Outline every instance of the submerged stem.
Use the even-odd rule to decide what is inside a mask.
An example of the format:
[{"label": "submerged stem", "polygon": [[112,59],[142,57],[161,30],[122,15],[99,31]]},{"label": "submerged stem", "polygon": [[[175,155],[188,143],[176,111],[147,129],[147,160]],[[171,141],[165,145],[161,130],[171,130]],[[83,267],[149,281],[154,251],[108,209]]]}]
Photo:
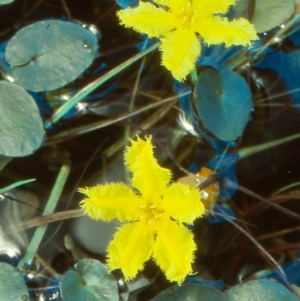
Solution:
[{"label": "submerged stem", "polygon": [[2,194],[6,192],[22,185],[24,185],[32,182],[36,180],[34,179],[29,179],[27,180],[19,181],[14,183],[10,185],[0,189],[0,194]]},{"label": "submerged stem", "polygon": [[[284,271],[281,267],[277,262],[261,244],[252,236],[244,229],[239,225],[232,220],[232,218],[228,217],[227,219],[225,211],[221,216],[224,218],[231,224],[248,238],[266,257],[271,262],[272,262],[277,269],[278,274],[279,274],[282,279],[287,285],[287,286],[291,288],[291,286]],[[217,213],[216,213],[214,214],[221,215]],[[221,209],[220,209],[221,211],[223,210]]]},{"label": "submerged stem", "polygon": [[248,233],[240,226],[236,223],[231,220],[232,219],[228,219],[226,220],[230,223],[242,233],[250,240],[251,240],[258,249],[267,257],[270,262],[272,262],[277,269],[277,271],[279,275],[289,288],[293,291],[286,275],[284,271],[281,267],[277,262],[262,245],[253,237]]},{"label": "submerged stem", "polygon": [[159,43],[156,43],[145,50],[139,53],[133,57],[116,67],[111,70],[104,75],[94,81],[83,88],[77,93],[67,102],[58,109],[54,114],[50,121],[46,123],[45,128],[49,128],[51,124],[58,122],[65,114],[79,102],[91,93],[97,88],[117,74],[119,73],[129,66],[155,49],[159,46]]},{"label": "submerged stem", "polygon": [[[296,219],[300,220],[300,215],[292,211],[277,204],[273,202],[268,199],[264,198],[252,191],[240,185],[239,184],[238,189],[239,191],[243,192],[248,195],[252,196],[252,197],[261,201],[265,203],[276,210],[285,214],[295,219]],[[227,179],[226,183],[227,187],[235,187],[236,183],[232,182],[231,180]]]},{"label": "submerged stem", "polygon": [[[47,215],[52,214],[60,197],[62,191],[70,171],[70,167],[68,164],[64,164],[61,168],[47,203],[43,213],[43,217]],[[24,256],[17,267],[21,270],[25,269],[31,266],[35,255],[43,237],[48,225],[44,224],[37,227],[37,228],[30,243]]]},{"label": "submerged stem", "polygon": [[296,134],[288,136],[284,138],[282,138],[275,140],[259,145],[248,147],[242,149],[238,152],[241,159],[248,156],[252,155],[258,152],[266,150],[270,148],[275,147],[280,145],[300,138],[300,133],[296,133]]}]

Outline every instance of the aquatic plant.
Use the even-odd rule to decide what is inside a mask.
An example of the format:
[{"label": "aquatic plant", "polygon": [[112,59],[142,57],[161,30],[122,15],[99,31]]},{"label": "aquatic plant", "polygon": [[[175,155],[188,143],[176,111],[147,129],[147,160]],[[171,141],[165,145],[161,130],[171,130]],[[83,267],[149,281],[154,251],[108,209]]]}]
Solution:
[{"label": "aquatic plant", "polygon": [[[2,0],[0,10],[1,27],[0,36],[0,155],[0,300],[84,301],[89,300],[180,300],[186,298],[235,301],[242,297],[276,300],[295,300],[300,283],[299,272],[299,146],[299,1],[289,0],[157,1],[113,0],[74,2],[69,0],[20,1]],[[151,21],[144,17],[152,14]]]},{"label": "aquatic plant", "polygon": [[225,17],[219,15],[225,15],[228,11],[230,6],[234,4],[235,0],[212,1],[208,0],[195,1],[185,0],[155,0],[154,3],[140,1],[138,6],[134,8],[130,7],[119,11],[118,14],[122,24],[148,36],[159,38],[161,42],[160,49],[162,53],[162,64],[171,71],[174,78],[180,81],[184,80],[195,66],[196,59],[201,55],[201,44],[200,46],[198,35],[209,45],[214,45],[224,43],[228,47],[234,45],[251,45],[251,40],[257,40],[256,32],[252,24],[245,17],[230,21]]},{"label": "aquatic plant", "polygon": [[[192,234],[182,223],[192,224],[194,220],[204,214],[205,210],[200,198],[200,192],[197,188],[181,183],[170,183],[171,177],[171,171],[160,167],[154,157],[151,137],[144,140],[137,137],[137,141],[132,141],[125,153],[125,163],[128,169],[132,173],[131,186],[138,191],[136,195],[132,189],[120,183],[112,183],[78,190],[88,196],[80,203],[83,209],[91,218],[109,221],[115,218],[127,224],[120,227],[113,240],[108,247],[108,266],[111,271],[120,268],[127,281],[134,278],[138,271],[142,269],[144,262],[152,257],[165,273],[167,279],[181,283],[188,274],[193,274],[191,265],[194,259],[194,252],[196,248]],[[136,256],[132,256],[137,245],[141,245]]]}]

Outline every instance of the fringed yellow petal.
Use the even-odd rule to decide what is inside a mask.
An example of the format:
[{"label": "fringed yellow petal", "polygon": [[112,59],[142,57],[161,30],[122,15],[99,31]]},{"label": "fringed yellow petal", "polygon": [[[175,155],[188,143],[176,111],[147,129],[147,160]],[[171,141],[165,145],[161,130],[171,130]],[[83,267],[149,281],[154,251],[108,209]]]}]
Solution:
[{"label": "fringed yellow petal", "polygon": [[170,221],[161,229],[157,235],[155,244],[154,249],[153,258],[164,272],[167,278],[171,281],[175,281],[181,284],[187,275],[192,273],[192,267],[191,265],[194,259],[194,252],[196,249],[196,245],[194,242],[192,233],[184,226],[179,225],[175,222]]},{"label": "fringed yellow petal", "polygon": [[145,141],[138,137],[136,141],[131,140],[131,146],[128,147],[125,153],[125,163],[128,169],[133,174],[132,181],[132,186],[139,190],[142,195],[143,199],[150,199],[154,194],[158,199],[162,193],[171,179],[171,171],[167,169],[160,167],[153,155],[153,146],[151,141],[151,137],[147,137]]},{"label": "fringed yellow petal", "polygon": [[173,29],[175,25],[172,18],[170,18],[170,14],[162,8],[159,8],[152,4],[148,2],[144,2],[140,1],[139,6],[135,8],[128,8],[121,10],[117,13],[122,25],[126,27],[133,28],[135,31],[146,34],[150,37],[159,37],[163,35]]},{"label": "fringed yellow petal", "polygon": [[195,62],[201,51],[201,47],[196,34],[199,34],[207,44],[220,44],[224,42],[226,46],[237,45],[251,46],[251,40],[258,39],[254,26],[250,24],[247,20],[242,18],[237,20],[229,21],[224,17],[218,16],[228,12],[229,8],[236,3],[237,0],[153,0],[154,4],[147,2],[141,2],[137,8],[129,8],[119,11],[118,14],[122,24],[132,28],[139,32],[148,34],[151,37],[157,37],[161,39],[162,63],[165,67],[171,71],[174,78],[180,81],[184,80],[188,73],[193,69]]},{"label": "fringed yellow petal", "polygon": [[155,3],[159,5],[168,7],[172,4],[172,0],[154,0]]},{"label": "fringed yellow petal", "polygon": [[193,9],[196,11],[201,13],[201,15],[205,17],[212,16],[219,13],[223,14],[227,12],[228,11],[230,6],[235,4],[236,0],[193,0]]},{"label": "fringed yellow petal", "polygon": [[238,19],[231,21],[221,17],[214,17],[214,18],[203,21],[202,27],[198,31],[206,43],[210,45],[215,44],[219,44],[224,42],[227,47],[232,45],[236,45],[251,46],[251,40],[255,40],[258,39],[254,26],[247,20],[243,18]]},{"label": "fringed yellow petal", "polygon": [[127,224],[121,227],[116,234],[113,240],[109,245],[108,250],[108,266],[111,271],[120,268],[124,274],[126,281],[134,278],[139,270],[143,269],[144,262],[148,260],[151,256],[153,252],[154,240],[154,234],[151,228],[146,224],[142,222]]},{"label": "fringed yellow petal", "polygon": [[178,183],[174,183],[166,189],[163,195],[162,207],[167,215],[172,217],[176,220],[182,223],[187,223],[192,224],[194,220],[204,214],[205,210],[204,206],[200,200],[201,197],[200,192],[196,187],[192,188],[186,184]]},{"label": "fringed yellow petal", "polygon": [[118,183],[111,183],[113,184],[100,185],[89,188],[80,188],[78,191],[86,195],[88,197],[81,201],[80,206],[91,218],[96,219],[101,219],[105,221],[109,221],[113,219],[117,219],[121,221],[130,221],[139,219],[141,215],[141,210],[140,206],[142,202],[140,198],[134,194],[132,190],[124,184]]},{"label": "fringed yellow petal", "polygon": [[162,65],[163,65],[172,72],[173,77],[179,81],[185,80],[185,78],[195,66],[196,59],[200,54],[201,50],[199,41],[193,31],[181,29],[175,31],[170,33],[161,39],[162,43],[160,48],[162,52]]}]

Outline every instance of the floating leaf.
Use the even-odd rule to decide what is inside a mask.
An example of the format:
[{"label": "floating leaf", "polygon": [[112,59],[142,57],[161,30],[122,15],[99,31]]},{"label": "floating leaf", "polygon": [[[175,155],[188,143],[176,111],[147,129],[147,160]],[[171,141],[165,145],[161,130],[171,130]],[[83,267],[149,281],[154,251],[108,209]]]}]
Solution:
[{"label": "floating leaf", "polygon": [[2,262],[0,262],[0,300],[19,301],[25,301],[29,300],[29,297],[28,290],[22,276],[22,274],[9,264]]},{"label": "floating leaf", "polygon": [[106,301],[110,301],[119,300],[118,288],[116,280],[112,274],[108,272],[107,268],[103,264],[96,260],[90,259],[85,259],[78,262],[76,266],[76,271],[70,270],[62,277],[61,285],[61,290],[62,296],[64,301],[100,301],[98,300]]},{"label": "floating leaf", "polygon": [[119,3],[117,4],[123,8],[132,7],[134,7],[138,5],[138,0],[116,0],[117,3]]},{"label": "floating leaf", "polygon": [[0,0],[0,5],[3,5],[8,4],[13,2],[15,0]]},{"label": "floating leaf", "polygon": [[211,287],[206,286],[202,286],[194,284],[184,284],[180,286],[173,286],[167,289],[155,297],[153,301],[196,301],[200,300],[211,301],[229,301],[227,297],[222,292]]},{"label": "floating leaf", "polygon": [[[299,49],[297,50],[292,52],[285,55],[286,63],[287,64],[280,69],[283,70],[279,73],[283,75],[282,76],[283,81],[285,82],[289,80],[292,82],[288,83],[287,82],[287,87],[292,89],[296,89],[299,87],[300,79],[299,71],[300,63],[299,61],[300,57],[300,51]],[[290,73],[287,75],[282,72],[286,71],[283,69],[286,69],[287,73]],[[299,104],[299,98],[295,99],[297,100]]]},{"label": "floating leaf", "polygon": [[[300,262],[299,258],[296,257],[296,258],[282,265],[281,266],[281,267],[284,272],[289,283],[293,284],[294,285],[300,285],[299,271],[300,269]],[[275,281],[284,285],[286,285],[286,280],[285,282],[282,278],[280,271],[277,269],[273,271],[270,271],[269,269],[264,271],[260,271],[259,276],[259,278],[266,278]],[[257,275],[256,273],[256,277],[258,277]]]},{"label": "floating leaf", "polygon": [[296,295],[292,293],[282,285],[275,282],[264,279],[259,280],[255,280],[251,281],[231,287],[230,289],[225,292],[230,301],[255,301],[259,300],[270,301],[299,301]]},{"label": "floating leaf", "polygon": [[38,197],[30,191],[19,189],[12,189],[3,195],[0,202],[1,222],[1,226],[5,229],[9,229],[10,235],[0,235],[0,254],[6,254],[11,257],[19,255],[22,248],[27,248],[29,243],[28,234],[22,229],[16,230],[16,226],[27,220],[31,217],[37,212],[39,208],[39,204]]},{"label": "floating leaf", "polygon": [[[255,0],[254,12],[252,16],[251,21],[254,25],[258,33],[262,33],[282,24],[288,20],[292,16],[295,11],[295,0],[271,0]],[[235,12],[235,17],[246,17],[247,6],[248,0],[239,0],[233,8]]]},{"label": "floating leaf", "polygon": [[1,139],[0,148],[0,154],[6,156],[11,157],[26,156],[34,152],[41,145],[44,136],[43,123],[41,117],[40,117],[38,108],[33,98],[28,94],[24,88],[12,83],[0,81],[0,141]]},{"label": "floating leaf", "polygon": [[212,68],[206,68],[199,76],[195,89],[194,96],[194,107],[197,114],[206,128],[218,138],[224,141],[232,141],[237,139],[242,133],[249,119],[252,106],[251,93],[246,81],[238,74],[230,70],[225,69],[219,73],[218,71]]},{"label": "floating leaf", "polygon": [[88,68],[94,59],[98,49],[96,36],[90,31],[77,24],[55,20],[48,20],[34,23],[19,30],[10,40],[7,45],[6,50],[5,57],[8,63],[13,67],[12,71],[12,75],[16,82],[20,84],[29,90],[35,91],[52,90],[61,87],[74,80]]},{"label": "floating leaf", "polygon": [[224,290],[226,287],[226,285],[224,281],[222,280],[213,280],[209,279],[201,278],[198,276],[190,276],[186,278],[185,282],[191,284],[196,284],[202,286],[206,286],[211,287],[217,290]]}]

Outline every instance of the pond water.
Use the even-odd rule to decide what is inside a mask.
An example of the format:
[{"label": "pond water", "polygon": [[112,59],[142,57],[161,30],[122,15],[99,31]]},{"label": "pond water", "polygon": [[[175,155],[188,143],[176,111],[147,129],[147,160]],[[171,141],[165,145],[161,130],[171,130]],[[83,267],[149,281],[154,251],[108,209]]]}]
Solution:
[{"label": "pond water", "polygon": [[[117,13],[123,7],[138,4],[130,1],[100,0],[73,1],[69,0],[15,0],[0,7],[0,69],[1,73],[0,98],[1,171],[0,176],[0,300],[111,300],[201,300],[237,300],[225,289],[257,279],[270,279],[282,284],[290,295],[285,295],[284,287],[274,287],[283,295],[277,300],[297,300],[300,296],[299,250],[300,246],[300,75],[300,8],[297,1],[274,1],[274,7],[268,7],[269,1],[237,1],[236,9],[233,1],[223,1],[228,11],[220,8],[213,11],[217,16],[227,14],[230,20],[248,17],[257,29],[258,39],[251,41],[252,47],[238,46],[225,47],[221,42],[212,42],[200,29],[193,34],[201,43],[201,53],[183,82],[177,80],[162,59],[168,51],[160,51],[156,44],[160,39],[152,39],[120,24]],[[155,156],[160,166],[171,170],[173,182],[190,174],[188,182],[200,186],[202,200],[206,205],[206,213],[187,226],[197,246],[191,267],[194,274],[188,276],[181,287],[171,281],[153,259],[149,259],[130,282],[118,268],[109,274],[106,269],[107,247],[122,223],[116,219],[108,221],[91,219],[79,206],[84,197],[77,189],[119,181],[130,185],[130,175],[124,163],[124,153],[130,137],[135,141],[137,135],[142,138],[151,136]],[[153,7],[171,15],[175,8],[167,1],[154,1]],[[142,233],[130,250],[134,259],[144,247]],[[174,48],[179,54],[187,43],[182,35]],[[142,181],[157,183],[150,172]],[[244,300],[250,301],[263,297],[258,293]],[[183,6],[194,1],[183,0],[177,2]],[[179,31],[176,26],[172,23],[171,32]],[[126,198],[124,208],[132,206]],[[143,26],[151,26],[144,19]],[[152,19],[159,25],[162,20]],[[212,30],[209,34],[220,35]],[[178,57],[171,54],[173,61]],[[171,255],[168,264],[172,266]]]}]

